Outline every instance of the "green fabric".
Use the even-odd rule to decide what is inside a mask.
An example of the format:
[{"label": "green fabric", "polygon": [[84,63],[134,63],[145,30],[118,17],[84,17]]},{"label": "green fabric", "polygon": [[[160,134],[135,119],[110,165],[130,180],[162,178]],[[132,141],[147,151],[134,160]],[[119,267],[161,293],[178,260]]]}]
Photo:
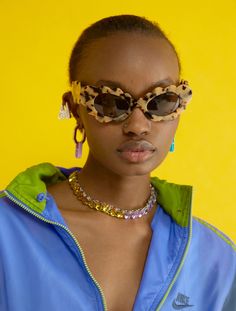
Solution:
[{"label": "green fabric", "polygon": [[37,199],[38,194],[42,193],[46,194],[46,185],[50,185],[64,180],[67,178],[65,176],[60,170],[50,163],[45,162],[28,168],[24,171],[17,175],[5,189],[12,194],[18,199],[30,207],[30,208],[39,213],[42,213],[45,208],[46,204],[46,200],[39,202]]},{"label": "green fabric", "polygon": [[7,195],[3,192],[1,193],[0,194],[0,198],[4,197],[5,196]]},{"label": "green fabric", "polygon": [[158,195],[157,200],[158,202],[173,219],[180,225],[184,227],[188,226],[189,222],[189,217],[191,212],[192,196],[192,186],[186,185],[180,185],[168,182],[166,180],[162,180],[156,177],[151,177],[151,181],[157,190]]},{"label": "green fabric", "polygon": [[[16,176],[6,188],[7,191],[12,194],[18,199],[35,211],[39,213],[42,213],[46,205],[46,199],[40,202],[36,199],[39,193],[44,193],[46,196],[47,185],[54,184],[66,180],[66,177],[57,167],[50,163],[45,162],[28,168]],[[184,227],[188,226],[191,212],[192,186],[170,183],[165,180],[162,180],[156,177],[152,177],[151,182],[157,190],[158,202],[173,219],[180,225]]]}]

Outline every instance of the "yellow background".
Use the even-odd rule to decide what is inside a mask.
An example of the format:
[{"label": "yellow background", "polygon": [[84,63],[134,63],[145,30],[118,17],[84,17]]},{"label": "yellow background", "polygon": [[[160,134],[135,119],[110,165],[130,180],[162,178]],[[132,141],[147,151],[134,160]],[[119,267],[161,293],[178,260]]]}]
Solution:
[{"label": "yellow background", "polygon": [[194,203],[193,214],[210,222],[236,241],[236,232],[235,190],[236,182],[236,142],[235,138],[236,120],[236,37],[236,4],[235,0],[215,1],[206,0],[190,1],[125,0],[115,1],[69,1],[38,1],[15,0],[9,1],[1,0],[0,9],[1,48],[0,52],[1,118],[1,135],[0,188],[4,188],[17,173],[32,165],[46,161],[59,166],[82,166],[86,157],[85,152],[83,160],[74,159],[73,129],[75,124],[74,120],[62,121],[57,119],[62,94],[68,87],[67,65],[72,47],[82,30],[96,20],[107,16],[121,14],[136,14],[157,21],[175,45],[182,62],[182,78],[188,80],[193,90],[193,100],[182,116],[176,137],[176,151],[170,155],[154,173],[161,178],[178,183],[194,185]]}]

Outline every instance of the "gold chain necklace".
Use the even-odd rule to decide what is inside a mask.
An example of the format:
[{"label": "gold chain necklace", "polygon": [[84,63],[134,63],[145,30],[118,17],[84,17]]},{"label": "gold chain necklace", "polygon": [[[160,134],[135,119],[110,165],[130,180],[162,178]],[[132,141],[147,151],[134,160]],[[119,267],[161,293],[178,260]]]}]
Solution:
[{"label": "gold chain necklace", "polygon": [[72,190],[77,199],[90,208],[107,214],[110,216],[115,217],[121,219],[133,219],[140,218],[149,213],[152,208],[155,204],[157,199],[155,188],[150,184],[150,196],[143,208],[128,210],[117,208],[112,205],[93,199],[88,195],[85,192],[78,182],[78,178],[79,172],[76,170],[69,175],[69,183]]}]

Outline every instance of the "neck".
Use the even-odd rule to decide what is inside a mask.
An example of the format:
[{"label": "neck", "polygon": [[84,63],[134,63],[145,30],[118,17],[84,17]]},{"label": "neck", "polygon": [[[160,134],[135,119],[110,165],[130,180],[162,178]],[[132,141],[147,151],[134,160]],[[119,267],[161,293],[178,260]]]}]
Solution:
[{"label": "neck", "polygon": [[138,176],[122,176],[115,173],[109,170],[103,166],[90,156],[89,156],[87,161],[85,165],[79,175],[79,181],[82,187],[86,193],[94,199],[105,202],[119,208],[129,210],[139,208],[144,206],[146,202],[150,195],[150,176],[149,174]]}]

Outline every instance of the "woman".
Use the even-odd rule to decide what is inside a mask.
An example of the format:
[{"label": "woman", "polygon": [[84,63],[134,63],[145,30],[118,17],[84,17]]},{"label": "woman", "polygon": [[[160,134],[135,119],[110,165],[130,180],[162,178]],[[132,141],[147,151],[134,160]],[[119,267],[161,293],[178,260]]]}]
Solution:
[{"label": "woman", "polygon": [[[85,166],[81,169],[74,167],[69,169],[57,167],[50,163],[42,163],[29,168],[17,176],[1,194],[0,241],[1,262],[0,283],[1,290],[0,309],[13,311],[40,310],[101,310],[118,311],[177,310],[184,309],[204,311],[236,310],[236,260],[235,245],[220,231],[208,224],[191,216],[192,186],[174,184],[155,178],[150,179],[150,172],[164,160],[169,151],[173,151],[173,142],[181,113],[190,101],[192,92],[188,82],[180,79],[180,62],[174,47],[157,24],[140,17],[129,15],[107,17],[88,27],[76,43],[70,59],[70,73],[71,91],[64,94],[59,118],[75,117],[76,123],[74,136],[76,144],[76,156],[80,157],[83,143],[87,137],[89,153]],[[78,130],[83,136],[78,142]]]}]

